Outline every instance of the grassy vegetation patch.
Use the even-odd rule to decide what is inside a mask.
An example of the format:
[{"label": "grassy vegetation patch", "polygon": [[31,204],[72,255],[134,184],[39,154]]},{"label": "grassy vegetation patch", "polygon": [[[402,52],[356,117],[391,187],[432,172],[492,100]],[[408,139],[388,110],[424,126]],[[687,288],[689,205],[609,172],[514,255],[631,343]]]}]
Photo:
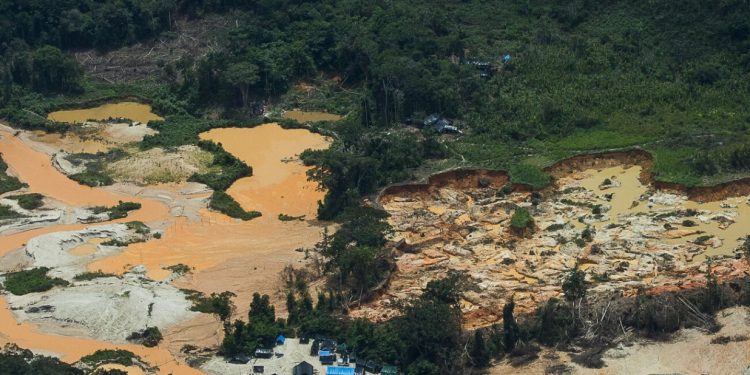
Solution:
[{"label": "grassy vegetation patch", "polygon": [[105,152],[72,154],[65,158],[74,165],[84,165],[86,169],[82,172],[73,174],[68,177],[81,184],[94,187],[110,185],[115,182],[107,172],[106,164],[122,159],[128,155],[123,149],[116,148]]},{"label": "grassy vegetation patch", "polygon": [[91,272],[91,271],[84,272],[74,276],[74,281],[90,281],[97,278],[116,277],[118,276],[114,274],[102,272],[101,270]]},{"label": "grassy vegetation patch", "polygon": [[126,339],[129,341],[137,343],[147,347],[156,347],[163,338],[163,336],[158,327],[152,326],[145,329],[141,331],[132,332]]},{"label": "grassy vegetation patch", "polygon": [[24,216],[13,210],[12,207],[6,205],[0,204],[0,220],[11,219],[22,217]]},{"label": "grassy vegetation patch", "polygon": [[119,349],[115,350],[109,349],[98,350],[92,354],[85,356],[80,359],[80,362],[84,363],[94,368],[104,364],[119,364],[125,366],[132,366],[135,360],[140,359],[135,354],[129,351]]},{"label": "grassy vegetation patch", "polygon": [[523,163],[511,166],[509,171],[510,177],[512,183],[531,185],[535,189],[542,188],[548,184],[550,180],[550,176],[545,173],[540,167]]},{"label": "grassy vegetation patch", "polygon": [[27,210],[33,210],[42,207],[44,204],[42,195],[38,193],[28,193],[30,194],[14,195],[7,198],[17,200],[19,206]]},{"label": "grassy vegetation patch", "polygon": [[223,191],[215,191],[210,198],[209,207],[225,214],[228,216],[246,221],[262,216],[261,212],[255,211],[246,211],[228,194]]},{"label": "grassy vegetation patch", "polygon": [[130,230],[134,230],[136,233],[141,234],[148,234],[150,233],[150,229],[147,225],[140,221],[131,221],[126,223],[127,228]]},{"label": "grassy vegetation patch", "polygon": [[68,177],[73,180],[80,184],[85,185],[92,187],[105,186],[110,185],[114,183],[113,179],[107,175],[101,172],[88,172],[83,172],[69,175]]},{"label": "grassy vegetation patch", "polygon": [[528,228],[532,228],[534,224],[534,221],[527,209],[522,207],[518,207],[515,211],[511,219],[511,223],[510,224],[513,229],[519,230],[523,230]]},{"label": "grassy vegetation patch", "polygon": [[302,221],[305,219],[306,215],[294,216],[281,213],[278,216],[278,220],[283,221]]},{"label": "grassy vegetation patch", "polygon": [[49,290],[56,286],[68,286],[68,282],[59,278],[52,278],[47,275],[49,268],[41,267],[12,273],[7,275],[4,284],[5,289],[15,295],[24,295],[30,293],[41,292]]},{"label": "grassy vegetation patch", "polygon": [[208,141],[201,141],[197,143],[199,147],[214,154],[214,158],[211,167],[212,170],[218,170],[218,172],[213,171],[201,174],[196,174],[190,177],[189,181],[200,182],[210,187],[215,190],[225,190],[229,188],[233,182],[240,178],[252,175],[252,168],[248,166],[238,158],[226,151],[218,144]]},{"label": "grassy vegetation patch", "polygon": [[177,263],[179,264],[171,265],[163,268],[170,271],[178,275],[183,275],[188,273],[192,271],[192,268],[189,266],[181,263]]},{"label": "grassy vegetation patch", "polygon": [[8,192],[17,190],[29,186],[26,184],[19,181],[16,177],[10,176],[7,173],[8,166],[6,162],[2,159],[2,155],[0,153],[0,194]]},{"label": "grassy vegetation patch", "polygon": [[[130,211],[137,210],[141,208],[141,204],[136,202],[127,202],[119,201],[118,205],[110,207],[98,206],[94,207],[91,209],[94,214],[99,214],[107,212],[109,220],[113,220],[127,217],[127,216]],[[129,225],[129,229],[136,229],[136,227],[140,228],[137,224],[133,224],[134,222],[130,222],[134,227],[132,228]]]},{"label": "grassy vegetation patch", "polygon": [[206,296],[199,292],[190,290],[182,290],[187,294],[187,298],[193,302],[192,311],[194,311],[211,314],[215,314],[220,317],[220,319],[225,320],[229,318],[234,307],[231,298],[236,296],[234,293],[227,291],[220,293],[213,293],[209,296]]}]

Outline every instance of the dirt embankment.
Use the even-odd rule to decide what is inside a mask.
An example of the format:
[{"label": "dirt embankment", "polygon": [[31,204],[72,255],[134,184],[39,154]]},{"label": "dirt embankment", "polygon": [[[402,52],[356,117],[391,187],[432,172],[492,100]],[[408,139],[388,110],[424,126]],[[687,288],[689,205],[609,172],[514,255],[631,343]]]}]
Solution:
[{"label": "dirt embankment", "polygon": [[[638,166],[642,167],[639,178],[640,182],[645,185],[651,184],[655,189],[688,195],[689,200],[708,202],[717,201],[732,197],[750,195],[750,177],[740,179],[709,186],[700,186],[690,187],[674,183],[662,182],[654,179],[653,172],[653,156],[645,150],[624,151],[593,153],[578,155],[557,162],[543,170],[553,178],[551,184],[541,190],[546,191],[554,188],[558,179],[587,170],[619,166],[627,167]],[[476,168],[467,168],[439,172],[430,176],[426,183],[407,183],[391,185],[381,190],[377,198],[378,203],[383,203],[395,196],[405,194],[417,194],[428,193],[442,187],[471,188],[479,186],[479,180],[489,180],[492,186],[501,187],[510,182],[507,171]],[[526,185],[519,188],[514,186],[514,190],[527,190]]]},{"label": "dirt embankment", "polygon": [[[547,169],[555,180],[537,197],[525,189],[502,189],[509,181],[506,172],[475,169],[454,170],[433,175],[427,183],[390,186],[381,192],[377,201],[390,215],[389,221],[395,231],[392,240],[400,245],[396,271],[387,288],[373,303],[353,314],[377,320],[387,319],[398,312],[388,307],[400,300],[418,295],[427,282],[441,277],[451,270],[465,271],[480,286],[481,292],[467,294],[462,306],[468,325],[475,328],[500,320],[499,312],[508,297],[514,295],[519,312],[532,312],[540,302],[562,294],[561,282],[576,262],[580,263],[597,292],[617,292],[630,295],[643,288],[653,293],[699,288],[705,286],[705,260],[707,256],[717,256],[722,260],[714,264],[713,271],[723,283],[742,276],[747,268],[744,263],[733,259],[739,239],[744,235],[750,208],[742,198],[733,198],[708,204],[692,201],[683,190],[660,191],[650,184],[652,163],[650,155],[642,150],[579,156],[562,161]],[[536,223],[537,231],[527,238],[517,238],[509,229],[510,218],[517,207],[527,207]],[[725,194],[743,194],[742,189],[724,190]]]},{"label": "dirt embankment", "polygon": [[455,169],[431,175],[426,183],[411,183],[391,185],[383,189],[378,196],[377,201],[381,204],[388,202],[395,197],[407,195],[414,197],[419,196],[427,196],[438,189],[448,187],[459,189],[469,189],[479,187],[486,187],[499,189],[506,185],[510,180],[508,174],[504,171],[480,169]]}]

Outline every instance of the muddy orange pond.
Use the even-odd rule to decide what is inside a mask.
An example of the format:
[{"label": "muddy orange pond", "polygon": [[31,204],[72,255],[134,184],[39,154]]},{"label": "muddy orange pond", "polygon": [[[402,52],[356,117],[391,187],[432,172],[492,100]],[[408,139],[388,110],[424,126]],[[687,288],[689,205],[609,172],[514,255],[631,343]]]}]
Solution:
[{"label": "muddy orange pond", "polygon": [[71,123],[82,123],[90,120],[101,121],[111,118],[123,118],[139,122],[146,123],[152,120],[163,120],[163,118],[153,113],[150,105],[134,102],[120,102],[118,103],[108,103],[96,107],[84,109],[64,110],[52,112],[48,114],[47,118],[53,121]]},{"label": "muddy orange pond", "polygon": [[301,123],[311,122],[326,121],[338,121],[343,117],[339,115],[323,112],[293,110],[292,110],[284,112],[282,116],[286,118],[295,120]]},{"label": "muddy orange pond", "polygon": [[[121,274],[136,265],[146,265],[148,277],[160,281],[171,275],[164,267],[180,263],[190,266],[193,270],[189,275],[175,282],[177,286],[194,289],[207,293],[229,290],[237,294],[238,316],[244,315],[252,292],[275,294],[279,272],[288,264],[301,261],[305,254],[294,250],[314,245],[322,236],[323,226],[314,220],[318,202],[325,193],[317,189],[317,184],[307,180],[307,169],[297,158],[304,149],[328,148],[329,139],[302,129],[286,130],[275,124],[268,124],[252,128],[215,129],[199,136],[222,144],[225,149],[253,167],[253,176],[238,180],[228,191],[245,209],[262,211],[263,216],[247,222],[233,219],[206,209],[201,210],[200,219],[191,221],[185,217],[172,215],[166,205],[156,201],[112,192],[106,189],[84,187],[68,179],[51,166],[49,156],[34,149],[21,138],[0,131],[0,147],[12,173],[28,184],[30,191],[41,193],[72,206],[113,205],[119,200],[140,202],[144,206],[123,221],[140,220],[146,223],[168,222],[161,238],[129,245],[119,253],[88,264],[88,269]],[[179,363],[165,347],[173,348],[169,335],[159,347],[150,349],[133,345],[112,344],[79,337],[48,335],[32,324],[24,323],[19,325],[3,300],[0,309],[0,342],[14,342],[25,348],[59,354],[65,361],[73,361],[98,349],[107,348],[125,348],[141,356],[152,365],[158,365],[162,373],[187,374],[197,371]],[[49,232],[80,229],[86,225],[62,225],[24,232],[0,238],[1,253],[19,248],[31,238]],[[305,215],[306,220],[286,222],[277,219],[281,213],[296,216]],[[73,252],[86,254],[94,244],[85,245]]]}]

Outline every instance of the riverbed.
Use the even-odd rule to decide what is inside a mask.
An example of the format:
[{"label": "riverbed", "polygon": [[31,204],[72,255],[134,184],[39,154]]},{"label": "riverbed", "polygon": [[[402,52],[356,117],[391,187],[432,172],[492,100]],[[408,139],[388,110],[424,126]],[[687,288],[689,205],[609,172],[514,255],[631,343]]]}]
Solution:
[{"label": "riverbed", "polygon": [[[88,265],[89,269],[122,274],[136,265],[145,265],[148,278],[162,281],[171,275],[166,266],[182,263],[192,268],[191,273],[175,281],[175,285],[208,293],[228,290],[236,293],[237,317],[245,316],[253,292],[269,293],[277,303],[278,274],[286,265],[300,263],[305,255],[295,249],[313,246],[321,237],[324,226],[314,220],[317,203],[325,194],[306,178],[307,169],[298,159],[298,154],[308,148],[326,148],[330,142],[326,138],[302,129],[286,130],[273,123],[250,129],[215,129],[200,137],[222,143],[226,149],[253,167],[255,175],[237,181],[228,191],[243,207],[262,211],[263,217],[247,222],[239,221],[205,209],[198,210],[198,217],[182,216],[172,203],[181,193],[181,184],[158,186],[162,191],[158,199],[145,198],[147,188],[130,189],[126,187],[91,188],[77,184],[52,167],[46,145],[36,142],[26,132],[14,137],[8,130],[0,132],[0,148],[11,172],[29,185],[28,191],[39,193],[72,206],[112,206],[121,200],[141,203],[143,207],[117,222],[137,220],[163,227],[161,238],[129,245],[116,255],[98,260]],[[185,373],[198,372],[179,363],[166,349],[179,350],[180,343],[193,342],[218,343],[222,325],[212,317],[200,317],[176,327],[168,327],[167,340],[157,348],[150,349],[133,345],[115,345],[84,338],[47,334],[49,326],[40,328],[28,323],[16,325],[14,316],[3,303],[0,318],[2,339],[39,352],[60,354],[65,361],[73,361],[97,349],[119,347],[128,349],[141,356],[152,365],[159,364],[163,373]],[[0,252],[5,253],[21,247],[33,237],[53,232],[79,230],[92,225],[74,224],[53,226],[0,237]],[[89,254],[96,249],[98,240],[74,249],[74,254]],[[278,220],[278,214],[305,215],[306,220],[289,222]],[[126,194],[132,190],[136,195]]]}]

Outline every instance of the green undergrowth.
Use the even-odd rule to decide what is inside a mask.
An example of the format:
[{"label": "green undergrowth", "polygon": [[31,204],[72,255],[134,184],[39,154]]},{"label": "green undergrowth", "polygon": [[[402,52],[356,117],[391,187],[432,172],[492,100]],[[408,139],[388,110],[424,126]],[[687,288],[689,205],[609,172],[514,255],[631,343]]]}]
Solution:
[{"label": "green undergrowth", "polygon": [[7,274],[3,287],[12,294],[19,295],[24,295],[29,293],[42,292],[49,290],[56,286],[67,286],[68,282],[62,279],[50,277],[46,274],[50,269],[45,267],[41,267]]},{"label": "green undergrowth", "polygon": [[[136,202],[127,202],[119,201],[117,205],[110,207],[99,206],[91,208],[92,212],[95,214],[107,213],[109,220],[113,220],[127,217],[130,211],[137,210],[141,208],[141,204]],[[136,230],[140,228],[134,221],[129,223],[129,228]]]},{"label": "green undergrowth", "polygon": [[97,278],[116,277],[118,276],[114,274],[102,272],[101,269],[97,271],[89,271],[78,274],[74,276],[74,281],[90,281]]},{"label": "green undergrowth", "polygon": [[24,216],[12,209],[12,207],[6,205],[0,204],[0,220],[11,219],[22,217]]},{"label": "green undergrowth", "polygon": [[115,350],[111,349],[107,349],[103,350],[99,350],[89,355],[82,357],[79,361],[94,368],[106,364],[119,364],[123,366],[130,366],[134,365],[135,361],[140,359],[135,354],[129,351],[120,349]]},{"label": "green undergrowth", "polygon": [[38,193],[30,193],[28,194],[16,195],[8,197],[9,199],[13,199],[17,201],[20,207],[27,210],[33,210],[42,207],[44,204],[42,195]]},{"label": "green undergrowth", "polygon": [[8,192],[17,190],[28,186],[24,183],[23,183],[16,178],[7,174],[8,164],[3,160],[1,152],[0,154],[0,194]]},{"label": "green undergrowth", "polygon": [[261,212],[255,211],[246,211],[228,194],[223,191],[217,190],[212,195],[210,199],[209,206],[210,208],[223,213],[228,216],[246,221],[262,216]]}]

